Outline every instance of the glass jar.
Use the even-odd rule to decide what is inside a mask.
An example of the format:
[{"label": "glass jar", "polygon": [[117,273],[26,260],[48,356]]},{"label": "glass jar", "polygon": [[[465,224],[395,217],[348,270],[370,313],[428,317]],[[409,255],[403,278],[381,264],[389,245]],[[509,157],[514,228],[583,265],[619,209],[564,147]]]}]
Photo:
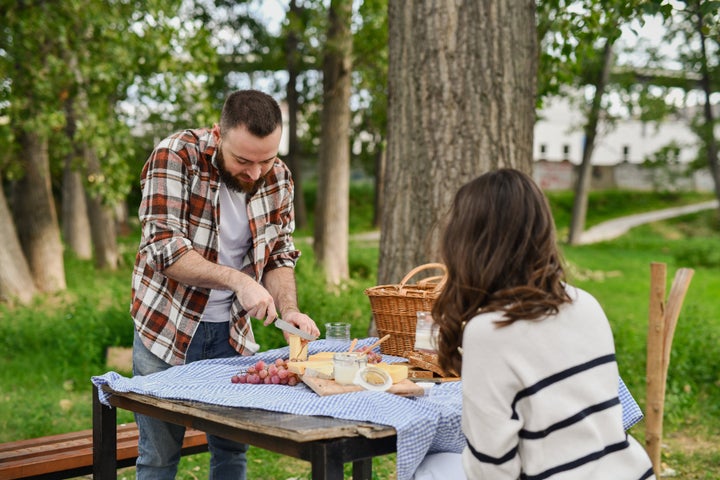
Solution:
[{"label": "glass jar", "polygon": [[416,314],[417,318],[414,349],[417,351],[432,353],[436,352],[436,337],[437,331],[433,332],[433,320],[430,312],[421,311]]},{"label": "glass jar", "polygon": [[386,371],[380,368],[373,366],[367,366],[357,371],[354,381],[354,384],[362,387],[367,390],[376,391],[387,391],[392,385],[392,379]]},{"label": "glass jar", "polygon": [[333,354],[333,373],[335,382],[341,385],[353,385],[356,373],[361,369],[367,367],[367,356],[360,353],[341,352]]},{"label": "glass jar", "polygon": [[350,329],[350,323],[345,323],[340,322],[336,323],[325,323],[326,332],[325,339],[329,341],[345,341],[349,342],[351,334]]}]

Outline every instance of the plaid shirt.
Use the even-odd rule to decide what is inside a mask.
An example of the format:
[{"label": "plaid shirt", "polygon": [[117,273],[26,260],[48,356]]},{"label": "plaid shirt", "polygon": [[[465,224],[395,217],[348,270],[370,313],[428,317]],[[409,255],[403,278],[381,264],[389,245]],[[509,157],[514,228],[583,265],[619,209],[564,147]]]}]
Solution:
[{"label": "plaid shirt", "polygon": [[[173,365],[184,364],[186,352],[207,303],[210,289],[186,285],[165,276],[162,272],[192,248],[212,263],[218,260],[219,187],[221,181],[216,164],[217,146],[209,129],[199,129],[179,132],[161,141],[150,156],[143,169],[141,178],[142,198],[138,215],[142,224],[142,236],[133,272],[131,314],[140,337],[147,348],[164,361]],[[247,210],[252,238],[252,247],[243,261],[242,270],[261,283],[264,271],[280,267],[294,267],[299,253],[293,244],[294,219],[293,204],[294,188],[289,169],[278,159],[257,191],[247,200]],[[240,354],[254,354],[249,318],[235,297],[232,307],[230,342]]]}]

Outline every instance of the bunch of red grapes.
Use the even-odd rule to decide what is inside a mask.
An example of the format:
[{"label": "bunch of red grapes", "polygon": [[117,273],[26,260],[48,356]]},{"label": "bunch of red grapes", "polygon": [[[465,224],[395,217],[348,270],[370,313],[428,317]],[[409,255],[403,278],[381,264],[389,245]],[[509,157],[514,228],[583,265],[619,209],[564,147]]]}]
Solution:
[{"label": "bunch of red grapes", "polygon": [[368,346],[364,346],[366,347],[361,347],[353,352],[365,353],[367,358],[367,364],[376,364],[382,362],[382,354],[377,353],[373,350],[368,350]]},{"label": "bunch of red grapes", "polygon": [[281,358],[277,358],[273,363],[267,363],[262,360],[258,361],[253,365],[231,377],[231,383],[262,384],[276,384],[293,386],[298,384],[300,381],[297,375],[291,372],[287,369],[287,361]]}]

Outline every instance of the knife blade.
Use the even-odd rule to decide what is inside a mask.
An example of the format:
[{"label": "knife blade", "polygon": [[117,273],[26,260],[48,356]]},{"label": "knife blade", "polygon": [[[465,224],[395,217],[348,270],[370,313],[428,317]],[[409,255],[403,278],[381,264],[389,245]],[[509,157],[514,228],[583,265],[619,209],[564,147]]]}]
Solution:
[{"label": "knife blade", "polygon": [[306,332],[301,330],[293,325],[279,318],[277,318],[274,323],[276,327],[282,330],[299,336],[304,339],[312,341],[317,339],[317,336],[313,336]]}]

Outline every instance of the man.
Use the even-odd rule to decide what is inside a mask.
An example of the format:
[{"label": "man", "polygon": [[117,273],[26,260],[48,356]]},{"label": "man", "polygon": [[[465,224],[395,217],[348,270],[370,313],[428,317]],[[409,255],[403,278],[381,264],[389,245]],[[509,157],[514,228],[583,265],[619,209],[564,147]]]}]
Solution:
[{"label": "man", "polygon": [[[277,156],[282,130],[282,116],[278,105],[269,95],[253,90],[233,92],[225,101],[219,122],[210,129],[186,130],[172,135],[158,144],[143,168],[141,180],[142,194],[139,215],[142,225],[142,236],[133,273],[131,314],[134,320],[133,374],[144,375],[199,360],[253,354],[260,348],[254,341],[250,317],[264,320],[265,327],[279,316],[312,335],[320,335],[313,319],[298,311],[294,267],[299,254],[294,245],[293,183],[288,168]],[[140,434],[137,479],[175,478],[185,428],[136,414]],[[245,479],[247,446],[209,435],[210,479]]]}]

